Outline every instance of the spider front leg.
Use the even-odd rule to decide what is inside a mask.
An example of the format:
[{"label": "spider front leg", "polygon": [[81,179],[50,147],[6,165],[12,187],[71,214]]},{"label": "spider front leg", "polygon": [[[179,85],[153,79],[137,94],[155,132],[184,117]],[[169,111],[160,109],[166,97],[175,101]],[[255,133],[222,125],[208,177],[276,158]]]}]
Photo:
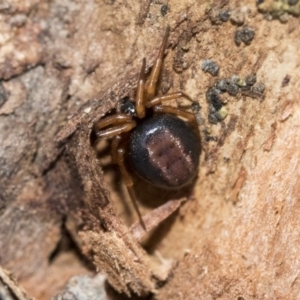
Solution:
[{"label": "spider front leg", "polygon": [[145,116],[146,109],[145,108],[145,77],[146,61],[144,57],[142,64],[142,66],[138,82],[137,87],[135,102],[136,112],[138,118],[144,118]]},{"label": "spider front leg", "polygon": [[135,100],[135,104],[137,117],[141,119],[145,117],[146,109],[145,104],[146,106],[146,100],[153,98],[156,93],[156,88],[159,77],[161,70],[165,50],[169,33],[170,28],[168,26],[162,43],[158,54],[156,59],[154,63],[150,74],[146,82],[145,80],[146,66],[146,62],[145,57],[143,60],[138,82]]},{"label": "spider front leg", "polygon": [[156,93],[156,90],[157,84],[161,70],[162,65],[165,51],[169,34],[170,29],[169,25],[166,29],[165,35],[164,37],[161,45],[156,59],[154,63],[150,74],[147,80],[145,88],[145,95],[146,99],[150,99],[153,98]]}]

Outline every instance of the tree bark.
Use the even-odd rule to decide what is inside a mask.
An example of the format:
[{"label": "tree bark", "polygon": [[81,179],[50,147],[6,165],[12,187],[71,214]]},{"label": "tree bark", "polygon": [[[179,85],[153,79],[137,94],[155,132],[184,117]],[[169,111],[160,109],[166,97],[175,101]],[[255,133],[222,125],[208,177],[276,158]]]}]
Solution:
[{"label": "tree bark", "polygon": [[[17,279],[18,284],[1,269],[0,282],[18,299],[48,299],[60,293],[62,300],[67,282],[72,276],[82,275],[83,283],[87,275],[105,274],[110,285],[124,297],[152,295],[152,299],[297,299],[300,288],[298,272],[300,267],[299,220],[299,176],[300,114],[298,96],[300,78],[299,67],[299,18],[293,10],[294,16],[273,11],[272,1],[265,1],[261,14],[253,1],[135,1],[94,0],[84,1],[28,1],[14,0],[0,4],[0,162],[0,265]],[[183,197],[187,198],[177,211],[139,241],[130,226],[137,220],[118,171],[110,165],[108,152],[103,144],[98,156],[91,144],[92,125],[115,107],[120,99],[134,94],[143,58],[146,57],[147,71],[152,66],[167,25],[171,26],[159,93],[183,91],[199,102],[201,108],[197,116],[201,133],[202,151],[198,177],[191,187],[175,193],[156,189],[134,177],[140,210],[153,219],[163,210],[158,207],[177,207]],[[238,83],[237,94],[220,93],[222,110],[211,111],[213,104],[207,96],[219,79],[232,79],[233,75]],[[213,60],[220,68],[217,77],[202,71],[202,64],[205,59]],[[247,75],[256,75],[257,82],[250,87],[245,84]],[[221,20],[220,14],[230,12],[230,20]],[[220,118],[216,124],[211,124],[212,117]]]}]

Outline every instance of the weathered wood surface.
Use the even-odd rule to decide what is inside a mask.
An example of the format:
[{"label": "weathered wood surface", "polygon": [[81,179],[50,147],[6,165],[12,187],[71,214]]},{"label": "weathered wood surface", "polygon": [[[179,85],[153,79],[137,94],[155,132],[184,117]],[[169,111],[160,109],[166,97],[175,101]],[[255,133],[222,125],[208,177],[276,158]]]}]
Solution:
[{"label": "weathered wood surface", "polygon": [[[169,1],[167,15],[161,15],[161,1],[59,1],[15,1],[0,4],[0,157],[0,264],[13,275],[33,298],[47,299],[61,291],[71,276],[104,272],[115,289],[126,294],[134,292],[140,295],[155,292],[155,299],[288,299],[297,299],[300,288],[298,273],[300,268],[299,219],[299,174],[300,114],[298,96],[300,78],[299,33],[299,19],[290,16],[285,24],[275,20],[267,21],[252,1]],[[99,161],[90,145],[90,134],[93,123],[111,109],[121,97],[131,94],[134,89],[143,57],[147,57],[147,67],[151,66],[167,24],[172,26],[160,91],[184,91],[200,103],[203,122],[201,126],[203,148],[198,178],[192,190],[186,191],[187,200],[176,214],[143,239],[141,247],[128,228],[136,220],[133,210],[127,208],[128,198],[115,169],[109,167],[107,157]],[[206,57],[220,65],[219,78],[228,78],[234,75],[243,77],[255,73],[258,81],[264,83],[266,90],[263,99],[254,99],[245,95],[226,96],[228,117],[215,126],[208,122],[205,94],[217,79],[202,71],[201,64]],[[251,44],[236,46],[233,38],[238,26],[229,22],[219,22],[212,8],[233,11],[244,17],[244,24],[255,29],[255,37]],[[166,199],[178,199],[184,195],[163,193],[136,181],[142,212],[147,213]],[[207,132],[217,138],[208,140]]]}]

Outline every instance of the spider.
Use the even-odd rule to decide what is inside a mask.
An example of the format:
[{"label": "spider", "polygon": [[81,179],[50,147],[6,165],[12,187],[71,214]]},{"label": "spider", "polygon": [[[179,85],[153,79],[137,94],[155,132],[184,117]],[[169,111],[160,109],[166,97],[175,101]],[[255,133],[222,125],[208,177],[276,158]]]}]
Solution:
[{"label": "spider", "polygon": [[168,26],[151,71],[146,80],[146,61],[144,57],[137,85],[134,104],[128,99],[123,101],[120,107],[115,114],[104,117],[94,124],[93,130],[96,136],[96,144],[102,139],[112,139],[111,148],[111,162],[119,166],[124,181],[131,199],[137,212],[142,226],[147,230],[137,206],[132,177],[126,166],[126,160],[130,163],[136,174],[154,186],[166,189],[178,189],[190,183],[195,178],[198,169],[200,153],[200,136],[197,122],[194,114],[185,110],[167,105],[162,105],[165,101],[178,99],[182,97],[187,99],[193,104],[197,103],[184,93],[180,91],[158,96],[156,92],[169,33],[169,26]]}]

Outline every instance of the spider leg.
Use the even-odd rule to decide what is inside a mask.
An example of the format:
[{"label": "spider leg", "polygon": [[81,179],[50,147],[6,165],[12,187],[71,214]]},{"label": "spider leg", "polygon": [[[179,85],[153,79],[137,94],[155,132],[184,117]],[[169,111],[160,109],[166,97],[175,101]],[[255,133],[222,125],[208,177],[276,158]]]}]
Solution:
[{"label": "spider leg", "polygon": [[135,102],[137,117],[141,119],[142,118],[144,118],[145,114],[145,77],[146,61],[144,57],[142,64],[142,66],[141,70],[137,87]]},{"label": "spider leg", "polygon": [[[120,135],[129,132],[137,125],[130,115],[122,114],[114,114],[116,115],[109,116],[101,120],[94,124],[94,130],[96,137],[95,141],[93,141],[93,147],[97,148],[98,144],[100,143],[101,139],[113,138],[112,145],[112,149],[117,148],[119,144]],[[113,163],[117,163],[117,159],[114,151],[112,150],[112,154],[111,158]],[[108,126],[113,125],[110,127]]]},{"label": "spider leg", "polygon": [[121,125],[112,127],[107,129],[105,129],[96,133],[98,139],[99,138],[111,138],[116,136],[124,132],[127,132],[133,129],[137,125],[135,121],[131,121],[130,123],[126,123]]},{"label": "spider leg", "polygon": [[[114,151],[116,151],[115,157],[117,158],[117,163],[119,167],[126,186],[132,202],[137,213],[141,224],[144,230],[147,231],[146,226],[143,220],[140,212],[138,207],[136,197],[133,188],[133,181],[126,168],[124,161],[124,156],[126,151],[125,147],[122,145],[118,148],[114,147]],[[118,142],[120,145],[120,138]]]},{"label": "spider leg", "polygon": [[167,113],[181,117],[187,119],[196,131],[198,134],[199,132],[199,130],[197,121],[195,115],[192,113],[175,107],[169,106],[167,106],[157,105],[153,107],[154,112],[157,113]]},{"label": "spider leg", "polygon": [[130,134],[129,132],[126,132],[116,136],[112,139],[111,148],[111,161],[113,164],[117,164],[118,162],[118,149],[120,144],[128,138]]},{"label": "spider leg", "polygon": [[98,131],[100,133],[102,132],[100,130],[110,125],[114,125],[118,124],[127,123],[132,121],[132,116],[130,115],[119,113],[104,118],[99,120],[99,121],[94,124],[94,128],[93,128],[97,135],[98,135]]},{"label": "spider leg", "polygon": [[[130,115],[122,114],[117,114],[105,118],[97,122],[94,127],[95,132],[98,139],[103,138],[113,138],[112,143],[112,148],[111,153],[112,163],[118,164],[123,178],[129,194],[135,209],[137,213],[141,224],[146,232],[146,227],[140,212],[138,208],[136,199],[135,194],[133,188],[133,183],[132,179],[127,170],[124,162],[125,146],[121,144],[122,140],[126,135],[130,131],[136,126],[136,122],[132,118]],[[106,129],[102,129],[110,125],[115,125]]]},{"label": "spider leg", "polygon": [[164,37],[161,45],[156,59],[154,63],[150,74],[146,83],[145,95],[146,99],[149,99],[153,98],[156,93],[156,87],[157,83],[160,73],[163,61],[164,53],[166,48],[168,36],[169,34],[170,28],[169,25],[166,29],[165,35]]},{"label": "spider leg", "polygon": [[113,138],[111,145],[111,161],[113,164],[117,164],[118,162],[118,149],[122,138],[121,135],[117,135],[117,136]]},{"label": "spider leg", "polygon": [[[94,125],[94,129],[97,139],[104,138],[111,138],[121,134],[122,133],[127,132],[134,128],[136,126],[136,122],[132,119],[132,116],[125,114],[114,114],[116,115],[109,116],[99,121]],[[112,128],[108,126],[113,125]]]},{"label": "spider leg", "polygon": [[185,98],[193,103],[195,102],[186,94],[180,91],[181,92],[176,92],[168,94],[163,95],[158,97],[153,98],[153,99],[146,102],[145,105],[148,108],[153,107],[153,106],[161,104],[163,101],[174,100],[182,97]]}]

